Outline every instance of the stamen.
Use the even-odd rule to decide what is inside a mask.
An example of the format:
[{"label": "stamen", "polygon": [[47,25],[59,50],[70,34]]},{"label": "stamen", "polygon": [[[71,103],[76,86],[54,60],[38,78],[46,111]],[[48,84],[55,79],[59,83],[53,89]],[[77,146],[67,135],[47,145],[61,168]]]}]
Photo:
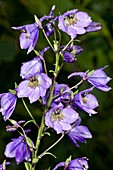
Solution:
[{"label": "stamen", "polygon": [[34,76],[28,80],[30,80],[30,83],[29,81],[28,86],[32,88],[36,88],[39,84],[38,78],[37,80]]},{"label": "stamen", "polygon": [[70,15],[64,17],[64,22],[66,26],[71,26],[72,24],[76,24],[77,23],[77,19],[78,18],[74,17],[74,14],[70,14]]}]

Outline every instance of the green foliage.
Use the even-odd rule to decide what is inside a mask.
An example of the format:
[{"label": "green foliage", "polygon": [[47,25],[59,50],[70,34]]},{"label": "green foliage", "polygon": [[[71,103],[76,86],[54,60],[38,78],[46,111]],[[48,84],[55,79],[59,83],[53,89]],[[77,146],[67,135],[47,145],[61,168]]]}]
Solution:
[{"label": "green foliage", "polygon": [[[13,89],[13,85],[16,80],[17,84],[20,80],[19,76],[20,68],[22,62],[32,58],[35,55],[32,53],[26,56],[26,50],[23,51],[19,49],[19,45],[18,41],[19,37],[19,33],[11,29],[11,26],[18,26],[22,25],[26,23],[34,23],[34,14],[39,18],[43,15],[49,13],[51,6],[55,4],[56,6],[55,14],[57,15],[71,9],[77,8],[87,12],[91,15],[93,20],[102,23],[102,29],[98,32],[92,33],[88,33],[82,36],[77,37],[81,41],[75,43],[82,46],[84,50],[82,54],[77,57],[77,62],[71,65],[67,64],[64,65],[62,73],[63,75],[59,76],[59,82],[62,81],[66,83],[66,79],[68,74],[74,71],[83,71],[90,70],[102,67],[106,65],[110,66],[106,70],[107,74],[112,78],[113,68],[113,32],[112,30],[113,26],[112,22],[113,18],[113,0],[64,0],[47,0],[19,0],[15,1],[9,0],[1,0],[0,3],[0,45],[0,84],[5,84],[0,87],[0,93],[7,92],[9,88]],[[74,157],[86,156],[89,158],[90,170],[112,170],[113,166],[113,120],[113,90],[105,94],[99,90],[95,90],[94,93],[98,100],[100,105],[98,108],[98,115],[93,116],[89,119],[86,113],[81,112],[80,114],[85,118],[83,124],[87,125],[92,133],[93,137],[92,139],[88,141],[86,145],[80,143],[80,149],[76,148],[70,141],[66,139],[56,147],[57,148],[51,151],[56,154],[59,160],[56,161],[65,161],[71,152],[73,158]],[[4,128],[5,125],[1,125],[0,130],[1,131],[0,138],[1,153],[0,158],[0,162],[4,161],[3,160],[3,151],[6,143],[6,137],[10,139],[11,134],[5,133]],[[39,169],[45,169],[50,166],[54,166],[56,160],[52,157],[44,157],[41,161]],[[23,116],[23,120],[26,116],[26,113],[22,106],[21,102],[18,102],[18,106],[11,118]],[[49,141],[49,137],[46,136],[42,144],[41,152],[46,149],[49,143],[53,142]],[[43,49],[47,44],[43,38],[41,38],[42,42],[38,43],[36,48],[39,50]],[[37,109],[37,104],[36,107],[34,105],[34,116],[40,119],[40,109]],[[46,58],[48,65],[52,71],[51,64],[53,61],[50,56],[49,52]],[[62,46],[68,42],[68,35],[64,37],[64,33],[61,34],[64,38]],[[84,84],[83,89],[89,87],[89,84]],[[109,84],[113,89],[113,83],[111,82]],[[55,140],[56,136],[53,134],[53,141]],[[22,169],[20,165],[15,169]],[[71,82],[74,86],[74,82],[69,81],[71,85]],[[37,133],[36,128],[33,133]],[[11,167],[15,168],[14,163]],[[2,116],[1,118],[1,122],[3,122]],[[47,166],[45,168],[45,161]],[[27,167],[31,165],[26,164]],[[9,165],[9,170],[11,170]]]}]

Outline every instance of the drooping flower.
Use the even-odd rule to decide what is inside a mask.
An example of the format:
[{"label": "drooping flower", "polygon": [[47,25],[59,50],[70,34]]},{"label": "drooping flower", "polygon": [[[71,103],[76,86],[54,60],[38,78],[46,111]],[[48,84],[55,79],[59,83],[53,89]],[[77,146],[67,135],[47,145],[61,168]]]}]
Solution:
[{"label": "drooping flower", "polygon": [[70,11],[64,13],[64,14],[59,16],[58,23],[59,30],[60,29],[64,32],[66,32],[69,36],[70,34],[71,38],[76,38],[77,34],[82,34],[86,33],[85,27],[87,27],[92,21],[90,16],[85,12],[77,11],[79,10],[75,9]]},{"label": "drooping flower", "polygon": [[102,26],[100,23],[96,22],[92,22],[85,28],[86,32],[94,32],[99,30],[103,27]]},{"label": "drooping flower", "polygon": [[30,161],[30,154],[31,156],[30,148],[26,142],[24,137],[22,136],[20,136],[17,138],[12,139],[12,141],[6,145],[5,152],[4,151],[5,156],[9,158],[14,158],[15,156],[15,162],[16,160],[17,164],[21,163],[23,160]]},{"label": "drooping flower", "polygon": [[56,83],[55,86],[53,94],[54,99],[52,101],[51,105],[52,107],[58,105],[60,102],[65,105],[66,104],[71,100],[71,96],[72,92],[69,87],[68,85],[64,84],[60,84]]},{"label": "drooping flower", "polygon": [[27,54],[31,52],[33,49],[34,51],[34,48],[36,45],[38,39],[39,33],[39,29],[36,23],[32,23],[34,24],[29,24],[18,27],[11,27],[16,30],[21,30],[22,33],[21,34],[19,40],[20,38],[20,45],[21,49],[27,49],[28,47],[28,51]]},{"label": "drooping flower", "polygon": [[69,161],[67,165],[65,162],[61,162],[56,165],[53,169],[54,170],[58,169],[60,167],[64,167],[65,170],[87,170],[88,168],[88,159],[85,157],[81,157],[83,158],[77,158]]},{"label": "drooping flower", "polygon": [[80,109],[85,111],[86,112],[90,114],[88,115],[96,114],[97,112],[92,109],[94,109],[98,106],[98,102],[95,96],[91,94],[88,93],[91,92],[93,90],[93,86],[92,88],[87,89],[78,93],[74,95],[73,102],[73,103],[75,106],[76,107],[80,108]]},{"label": "drooping flower", "polygon": [[43,66],[40,58],[38,56],[33,59],[27,62],[22,63],[21,72],[20,70],[20,75],[23,79],[26,78],[26,79],[31,77],[32,76],[36,74],[44,72],[43,71]]},{"label": "drooping flower", "polygon": [[64,61],[67,62],[71,63],[76,61],[76,55],[82,52],[84,50],[79,46],[75,45],[71,45],[67,47],[65,51],[61,51],[64,56]]},{"label": "drooping flower", "polygon": [[34,76],[30,77],[30,78],[23,81],[18,85],[17,91],[17,95],[19,98],[28,97],[30,101],[30,103],[32,103],[36,101],[41,97],[45,96],[46,92],[47,89],[51,86],[52,82],[50,78],[44,73],[39,73],[41,74],[38,74]]},{"label": "drooping flower", "polygon": [[78,147],[79,147],[79,143],[78,145],[77,141],[83,143],[87,142],[86,141],[85,139],[90,138],[92,138],[92,136],[88,128],[85,126],[80,125],[81,120],[80,116],[79,119],[75,122],[74,127],[70,130],[68,134],[67,134],[69,138],[72,142],[73,143]]},{"label": "drooping flower", "polygon": [[71,124],[75,122],[78,118],[78,113],[71,108],[70,107],[64,108],[63,109],[63,105],[61,104],[58,105],[50,109],[45,115],[45,122],[46,126],[53,128],[57,133],[58,134],[71,129]]},{"label": "drooping flower", "polygon": [[1,94],[0,95],[0,108],[1,106],[0,111],[2,114],[4,121],[8,120],[12,114],[16,106],[17,99],[16,90],[11,90],[14,92],[12,93],[13,92],[9,92]]},{"label": "drooping flower", "polygon": [[106,85],[111,79],[112,78],[108,77],[104,71],[104,69],[108,66],[103,67],[105,68],[100,68],[95,70],[91,72],[75,72],[69,75],[68,78],[71,78],[73,76],[79,76],[83,78],[83,80],[86,80],[90,83],[95,87],[98,89],[99,89],[106,92],[112,89],[110,88],[112,87],[110,87]]}]

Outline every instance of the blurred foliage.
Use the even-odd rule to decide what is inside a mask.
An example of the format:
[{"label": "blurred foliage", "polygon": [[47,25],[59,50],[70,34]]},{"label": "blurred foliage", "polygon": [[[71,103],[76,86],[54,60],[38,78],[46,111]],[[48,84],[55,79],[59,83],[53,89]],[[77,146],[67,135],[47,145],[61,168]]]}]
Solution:
[{"label": "blurred foliage", "polygon": [[[21,0],[0,0],[0,93],[7,92],[9,89],[14,88],[14,82],[20,83],[21,79],[19,75],[21,64],[23,62],[33,58],[36,55],[32,52],[28,55],[26,55],[26,50],[20,50],[19,45],[19,32],[11,29],[12,26],[20,26],[24,24],[34,23],[34,15],[37,15],[37,17],[41,17],[46,14],[48,14],[53,4],[57,5],[56,6],[55,15],[59,15],[59,14],[71,9],[77,8],[80,10],[88,12],[94,21],[100,22],[102,25],[102,30],[98,32],[92,33],[88,33],[82,36],[77,37],[81,41],[76,43],[82,46],[84,50],[82,54],[77,56],[77,62],[74,64],[65,64],[61,73],[59,76],[58,81],[64,83],[68,83],[66,78],[68,74],[74,71],[84,71],[88,69],[92,70],[98,68],[103,67],[106,65],[110,65],[106,70],[107,76],[108,74],[111,78],[113,74],[113,5],[113,0],[64,0]],[[58,159],[55,160],[52,156],[46,156],[40,161],[38,169],[42,170],[54,165],[58,162],[63,161],[72,154],[73,157],[78,157],[87,156],[89,159],[90,170],[113,170],[113,104],[113,91],[106,93],[98,90],[94,90],[94,93],[98,100],[100,105],[97,110],[98,114],[91,117],[88,116],[87,113],[79,112],[83,118],[82,123],[88,126],[92,133],[93,137],[92,139],[87,141],[87,144],[80,144],[80,148],[77,148],[65,137],[62,142],[57,145],[56,148],[52,149],[52,152],[55,153]],[[16,137],[14,136],[18,134],[10,134],[7,132],[5,132],[5,126],[9,123],[7,122],[3,123],[2,115],[0,118],[1,123],[0,130],[0,143],[1,149],[0,158],[0,162],[2,162],[4,158],[4,151],[5,145],[9,142],[11,137]],[[12,116],[13,119],[20,120],[26,119],[29,120],[25,109],[20,99],[17,104],[16,110]],[[53,133],[51,137],[46,137],[42,140],[40,152],[47,148],[49,144],[56,140],[59,137]],[[28,107],[33,110],[33,114],[37,120],[40,119],[40,115],[41,113],[39,104],[36,103]],[[40,50],[48,44],[40,33],[39,38],[42,40],[38,42],[36,49]],[[47,59],[48,67],[52,67],[51,65],[53,61],[52,54],[47,52]],[[9,170],[16,169],[24,169],[22,164],[17,166],[13,161],[11,166],[8,167]],[[70,38],[62,32],[63,42],[61,43],[66,44]],[[37,133],[37,129],[31,125],[33,132],[32,136],[34,140]],[[70,85],[74,85],[77,81],[74,79],[69,81]],[[81,88],[85,89],[89,87],[89,84],[84,84]],[[108,84],[113,88],[113,84],[112,81]]]}]

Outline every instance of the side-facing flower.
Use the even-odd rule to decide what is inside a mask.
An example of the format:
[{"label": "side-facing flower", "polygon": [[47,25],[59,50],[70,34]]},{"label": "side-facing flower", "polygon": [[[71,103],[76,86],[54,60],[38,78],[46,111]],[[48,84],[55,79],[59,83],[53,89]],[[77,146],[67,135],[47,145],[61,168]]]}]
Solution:
[{"label": "side-facing flower", "polygon": [[19,98],[28,97],[30,101],[30,103],[32,103],[36,101],[41,97],[44,97],[46,93],[46,90],[51,86],[52,82],[50,78],[44,73],[39,73],[41,74],[38,74],[34,76],[30,77],[30,78],[23,81],[18,85],[17,90],[17,95]]},{"label": "side-facing flower", "polygon": [[[76,55],[82,52],[84,50],[79,46],[75,45],[71,45],[67,47],[65,51],[61,51],[64,56],[64,61],[67,62],[71,63],[76,61]],[[64,46],[64,48],[65,48],[65,47]]]},{"label": "side-facing flower", "polygon": [[59,16],[58,23],[59,30],[60,29],[64,32],[66,32],[69,36],[70,34],[71,38],[76,38],[77,34],[82,34],[86,33],[85,27],[87,27],[92,21],[90,16],[85,12],[77,11],[79,10],[75,9],[70,11],[64,13],[64,14]]},{"label": "side-facing flower", "polygon": [[78,145],[77,141],[83,143],[87,142],[86,141],[85,139],[90,138],[92,138],[92,136],[88,128],[85,126],[80,125],[81,120],[80,116],[79,119],[75,122],[74,127],[70,130],[68,134],[67,134],[69,138],[72,142],[73,143],[78,147],[79,147],[79,143]]},{"label": "side-facing flower", "polygon": [[13,112],[16,106],[17,99],[16,90],[12,90],[12,92],[8,92],[6,93],[0,94],[0,111],[2,114],[4,120],[5,122],[8,118],[9,119]]},{"label": "side-facing flower", "polygon": [[72,102],[75,106],[76,107],[80,108],[80,109],[85,111],[86,112],[90,114],[88,115],[96,114],[97,112],[92,109],[94,109],[98,106],[98,102],[95,96],[91,94],[88,93],[91,92],[93,90],[93,86],[92,88],[87,89],[78,93],[79,94],[75,94]]},{"label": "side-facing flower", "polygon": [[92,22],[85,28],[86,30],[86,32],[94,32],[99,30],[103,27],[102,26],[100,23],[96,22]]},{"label": "side-facing flower", "polygon": [[70,78],[74,76],[79,76],[83,78],[83,80],[86,80],[91,84],[98,89],[99,89],[106,92],[112,89],[110,88],[112,87],[110,87],[106,85],[111,79],[112,78],[108,77],[104,71],[104,69],[108,66],[105,66],[105,67],[97,69],[93,71],[89,72],[90,71],[82,72],[75,72],[69,75],[68,78]]},{"label": "side-facing flower", "polygon": [[70,107],[64,108],[63,109],[63,105],[61,104],[58,105],[50,109],[45,115],[45,122],[46,126],[53,128],[57,133],[58,134],[71,129],[71,124],[75,122],[78,118],[79,114],[78,116],[78,113],[71,108]]},{"label": "side-facing flower", "polygon": [[20,74],[20,75],[24,80],[24,78],[28,78],[36,74],[44,72],[43,71],[43,66],[40,58],[38,56],[33,59],[27,62],[22,63]]},{"label": "side-facing flower", "polygon": [[51,105],[52,106],[58,105],[61,101],[62,104],[66,104],[71,100],[71,96],[72,92],[69,87],[68,85],[64,84],[60,84],[56,83],[55,86],[53,96],[54,100],[53,98]]},{"label": "side-facing flower", "polygon": [[88,159],[85,157],[81,157],[83,158],[77,158],[69,161],[69,162],[67,165],[65,162],[61,162],[56,165],[53,169],[54,170],[58,169],[60,167],[64,167],[65,170],[87,170],[88,168]]},{"label": "side-facing flower", "polygon": [[14,158],[15,156],[15,162],[16,160],[17,164],[21,163],[23,160],[30,161],[30,154],[31,156],[30,148],[26,142],[25,138],[22,136],[20,136],[17,138],[12,139],[12,141],[6,145],[5,152],[4,151],[5,156],[9,158]]},{"label": "side-facing flower", "polygon": [[20,39],[19,37],[20,41],[20,45],[21,49],[27,49],[28,47],[28,51],[27,54],[31,52],[33,49],[34,51],[34,48],[36,45],[38,39],[39,33],[39,29],[36,23],[31,24],[25,25],[18,27],[11,27],[16,30],[21,30],[22,33],[20,35]]}]

